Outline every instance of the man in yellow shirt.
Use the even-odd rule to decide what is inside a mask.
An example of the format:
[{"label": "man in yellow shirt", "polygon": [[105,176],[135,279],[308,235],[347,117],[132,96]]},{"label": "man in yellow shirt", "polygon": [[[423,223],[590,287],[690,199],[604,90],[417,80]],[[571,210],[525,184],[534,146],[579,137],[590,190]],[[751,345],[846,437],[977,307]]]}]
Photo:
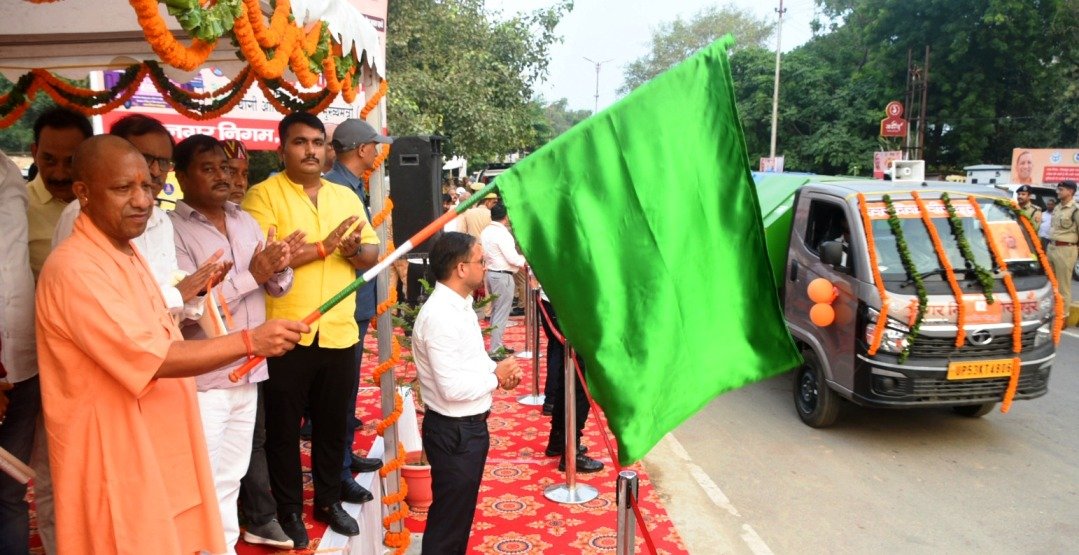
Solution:
[{"label": "man in yellow shirt", "polygon": [[[305,405],[310,406],[312,423],[312,470],[314,485],[314,518],[327,523],[335,532],[351,536],[359,534],[358,525],[341,507],[341,501],[360,503],[371,500],[371,493],[358,486],[342,491],[340,476],[345,444],[346,415],[350,406],[349,393],[355,370],[358,329],[355,318],[355,294],[350,295],[311,325],[311,331],[289,355],[268,361],[269,378],[265,386],[266,430],[266,456],[282,529],[294,540],[295,548],[305,548],[309,542],[302,518],[302,479],[299,448],[299,427]],[[280,318],[287,314],[299,321],[354,280],[356,269],[368,269],[377,262],[378,240],[365,215],[360,199],[350,190],[320,177],[327,144],[323,123],[313,115],[299,112],[287,116],[279,123],[280,154],[286,169],[251,188],[241,206],[256,219],[265,234],[273,226],[279,236],[300,230],[317,242],[305,244],[292,258],[294,274],[293,288],[282,297],[267,299],[267,319]]]},{"label": "man in yellow shirt", "polygon": [[75,198],[72,189],[72,159],[75,149],[86,139],[93,135],[92,125],[84,116],[63,108],[54,108],[40,115],[33,125],[34,140],[31,146],[31,152],[38,171],[38,176],[28,184],[29,200],[27,215],[30,265],[36,281],[47,256],[51,252],[53,232],[63,210]]}]

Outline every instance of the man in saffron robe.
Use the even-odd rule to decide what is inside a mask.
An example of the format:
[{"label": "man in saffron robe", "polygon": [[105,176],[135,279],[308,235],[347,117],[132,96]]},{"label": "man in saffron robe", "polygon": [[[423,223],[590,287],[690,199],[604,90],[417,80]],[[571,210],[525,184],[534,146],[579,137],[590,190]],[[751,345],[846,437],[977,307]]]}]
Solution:
[{"label": "man in saffron robe", "polygon": [[55,495],[58,549],[62,554],[123,553],[172,554],[225,551],[224,538],[200,419],[193,377],[247,355],[277,356],[291,349],[308,326],[277,319],[250,330],[207,340],[183,342],[144,258],[129,241],[144,232],[153,204],[149,169],[142,155],[129,142],[114,136],[97,136],[86,141],[75,151],[73,192],[83,207],[72,236],[52,252],[42,271],[37,292],[37,330],[40,376]]}]

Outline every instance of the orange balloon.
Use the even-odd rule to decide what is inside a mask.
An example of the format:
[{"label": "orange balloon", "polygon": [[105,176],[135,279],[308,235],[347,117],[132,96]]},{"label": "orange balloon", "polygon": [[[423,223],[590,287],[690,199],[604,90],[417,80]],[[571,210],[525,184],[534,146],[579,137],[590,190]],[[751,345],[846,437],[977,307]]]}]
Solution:
[{"label": "orange balloon", "polygon": [[809,297],[813,302],[830,304],[834,299],[834,286],[830,281],[824,278],[816,278],[810,282],[807,289],[807,293]]},{"label": "orange balloon", "polygon": [[813,323],[819,327],[825,327],[831,325],[835,319],[835,311],[830,304],[822,303],[817,303],[810,309],[810,318]]}]

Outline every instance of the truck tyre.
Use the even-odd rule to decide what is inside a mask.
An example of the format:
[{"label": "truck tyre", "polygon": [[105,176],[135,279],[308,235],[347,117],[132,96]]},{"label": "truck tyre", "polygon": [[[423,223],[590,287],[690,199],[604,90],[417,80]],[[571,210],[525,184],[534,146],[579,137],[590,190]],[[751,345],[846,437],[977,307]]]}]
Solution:
[{"label": "truck tyre", "polygon": [[994,409],[996,405],[995,401],[976,405],[969,405],[953,406],[952,409],[956,414],[967,417],[974,418],[978,418],[986,415]]},{"label": "truck tyre", "polygon": [[804,364],[796,371],[793,391],[794,403],[799,416],[806,425],[816,428],[823,428],[832,425],[838,417],[840,405],[840,398],[827,385],[822,366],[816,354],[809,350],[803,351]]}]

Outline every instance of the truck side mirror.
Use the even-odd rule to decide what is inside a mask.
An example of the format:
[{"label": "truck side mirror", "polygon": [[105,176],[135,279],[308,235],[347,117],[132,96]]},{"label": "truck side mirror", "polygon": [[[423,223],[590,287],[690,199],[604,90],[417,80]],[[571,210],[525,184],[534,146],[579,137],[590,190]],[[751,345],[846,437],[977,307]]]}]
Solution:
[{"label": "truck side mirror", "polygon": [[843,265],[844,253],[844,244],[837,241],[824,241],[820,246],[821,261],[833,267],[839,267]]}]

